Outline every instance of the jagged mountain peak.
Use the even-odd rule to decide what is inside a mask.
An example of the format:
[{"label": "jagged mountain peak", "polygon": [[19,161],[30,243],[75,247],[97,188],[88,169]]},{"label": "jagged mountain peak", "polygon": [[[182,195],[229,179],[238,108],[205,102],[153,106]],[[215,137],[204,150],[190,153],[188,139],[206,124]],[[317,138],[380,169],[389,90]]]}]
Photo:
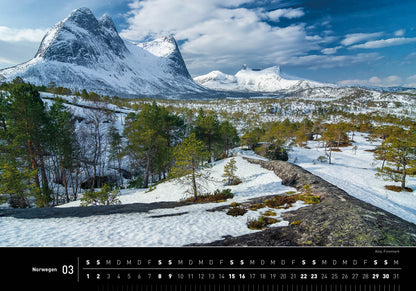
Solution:
[{"label": "jagged mountain peak", "polygon": [[93,22],[98,22],[94,15],[90,9],[86,7],[81,7],[83,8],[76,9],[72,11],[66,19],[64,19],[64,22],[69,21],[71,21],[75,23],[81,27],[86,27]]},{"label": "jagged mountain peak", "polygon": [[117,33],[118,35],[118,32],[114,23],[112,19],[108,14],[105,14],[98,20],[102,27],[107,29],[113,33]]},{"label": "jagged mountain peak", "polygon": [[161,57],[167,57],[179,51],[175,38],[171,35],[167,36],[166,36],[158,38],[148,42],[137,44],[139,46],[156,56]]},{"label": "jagged mountain peak", "polygon": [[89,8],[81,8],[74,11],[66,18],[54,26],[43,39],[36,57],[42,57],[49,60],[75,64],[84,66],[95,67],[98,60],[108,59],[112,60],[114,56],[122,57],[127,50],[123,40],[119,37],[116,28],[110,16],[104,16],[98,21]]},{"label": "jagged mountain peak", "polygon": [[173,73],[174,72],[180,74],[192,79],[187,69],[182,56],[179,48],[175,39],[173,35],[168,35],[148,42],[137,44],[137,45],[153,55],[157,57],[167,58],[171,60],[171,62],[169,66]]},{"label": "jagged mountain peak", "polygon": [[46,85],[53,81],[59,86],[80,90],[84,89],[102,94],[124,96],[180,96],[208,91],[195,83],[190,76],[174,38],[169,36],[143,44],[134,45],[121,39],[113,22],[109,15],[104,15],[98,20],[88,8],[81,8],[73,11],[66,18],[55,25],[44,37],[36,55],[33,59],[23,64],[10,68],[0,70],[1,81],[9,81],[18,76],[34,84]]}]

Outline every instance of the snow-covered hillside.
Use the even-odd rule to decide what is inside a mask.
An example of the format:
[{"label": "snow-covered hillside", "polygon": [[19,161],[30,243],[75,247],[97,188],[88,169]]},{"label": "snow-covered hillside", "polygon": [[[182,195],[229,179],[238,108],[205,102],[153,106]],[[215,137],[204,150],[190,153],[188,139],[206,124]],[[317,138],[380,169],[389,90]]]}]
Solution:
[{"label": "snow-covered hillside", "polygon": [[249,69],[244,66],[243,68],[234,75],[225,74],[219,71],[214,71],[202,76],[195,77],[194,80],[199,84],[210,89],[217,90],[240,92],[263,92],[272,93],[284,90],[287,91],[295,91],[318,87],[337,87],[334,85],[326,84],[305,80],[292,80],[283,78],[279,66],[276,66],[261,70],[257,70]]},{"label": "snow-covered hillside", "polygon": [[[230,186],[224,187],[221,176],[228,159],[217,162],[210,170],[211,174],[211,181],[206,185],[208,192],[218,188],[231,188],[235,198],[219,203],[207,203],[164,209],[157,209],[146,212],[141,212],[126,214],[114,214],[83,217],[75,217],[40,219],[20,219],[12,217],[0,217],[0,246],[180,246],[193,243],[206,243],[220,239],[226,235],[237,236],[257,231],[247,228],[247,218],[257,218],[266,208],[254,211],[250,210],[243,216],[234,217],[226,214],[226,210],[216,211],[206,211],[221,206],[226,206],[233,202],[244,202],[251,198],[267,195],[276,195],[295,190],[290,187],[283,186],[280,179],[272,171],[266,170],[257,165],[251,164],[242,158],[242,152],[236,158],[238,170],[237,175],[242,179],[243,183],[236,186]],[[121,203],[145,203],[165,201],[178,201],[186,196],[183,185],[172,182],[165,182],[158,185],[155,190],[147,193],[143,190],[122,190]],[[289,209],[273,209],[279,219],[282,213],[307,206],[303,201],[298,201]],[[283,220],[271,226],[287,226],[288,222]],[[78,205],[78,200],[63,206],[73,207]],[[247,154],[253,158],[252,153]]]},{"label": "snow-covered hillside", "polygon": [[38,85],[47,85],[52,81],[58,86],[66,87],[75,90],[80,90],[84,89],[105,95],[132,96],[157,96],[168,97],[174,95],[205,92],[206,90],[194,82],[189,74],[175,40],[172,36],[165,37],[146,44],[133,44],[121,39],[111,18],[107,14],[97,20],[88,8],[81,8],[74,11],[66,18],[54,26],[44,37],[37,53],[33,59],[25,63],[11,68],[0,70],[0,81],[10,81],[18,76],[31,83]]}]

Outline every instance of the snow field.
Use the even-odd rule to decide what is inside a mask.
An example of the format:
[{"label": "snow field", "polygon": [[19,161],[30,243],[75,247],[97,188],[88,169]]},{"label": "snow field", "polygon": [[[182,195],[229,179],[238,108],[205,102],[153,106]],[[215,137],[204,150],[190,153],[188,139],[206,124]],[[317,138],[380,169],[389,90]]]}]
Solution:
[{"label": "snow field", "polygon": [[[294,162],[305,169],[346,191],[349,195],[376,206],[415,224],[416,222],[416,192],[397,192],[389,191],[384,188],[385,185],[400,185],[391,181],[385,181],[381,178],[376,176],[376,168],[381,166],[381,161],[375,160],[372,152],[365,151],[374,149],[381,142],[370,142],[366,140],[367,134],[359,133],[354,136],[354,143],[348,147],[341,147],[341,152],[332,152],[332,164],[318,162],[317,157],[326,155],[321,143],[316,141],[308,142],[310,149],[304,148],[294,147],[290,155],[290,162]],[[406,183],[409,188],[416,189],[416,178],[412,178],[408,177]],[[358,147],[356,154],[353,149],[354,145]]]},{"label": "snow field", "polygon": [[[267,210],[272,210],[278,214],[274,217],[282,221],[271,226],[287,226],[288,222],[280,217],[282,213],[306,206],[301,200],[288,209],[260,209],[256,211],[249,210],[244,216],[233,217],[226,214],[226,210],[212,212],[207,210],[235,202],[242,202],[248,199],[261,196],[282,194],[288,191],[293,191],[294,188],[283,186],[280,179],[271,171],[262,168],[258,165],[251,164],[243,159],[243,155],[255,156],[252,152],[237,151],[236,159],[238,168],[237,175],[243,180],[243,184],[227,187],[232,189],[235,198],[219,203],[210,203],[196,204],[168,209],[157,209],[144,213],[100,215],[80,218],[76,217],[44,219],[19,219],[11,217],[0,217],[0,246],[180,246],[193,243],[206,243],[218,240],[227,235],[237,236],[246,234],[257,230],[250,230],[247,226],[247,218],[256,218]],[[166,201],[176,201],[185,198],[185,189],[183,185],[170,181],[159,184],[153,191],[146,193],[143,189],[135,190],[123,190],[120,199],[122,203],[144,203]],[[218,188],[224,188],[221,175],[229,158],[215,163],[211,170],[211,179],[207,184],[207,191],[212,192]],[[79,206],[79,200],[63,206]],[[162,217],[151,217],[169,215]]]}]

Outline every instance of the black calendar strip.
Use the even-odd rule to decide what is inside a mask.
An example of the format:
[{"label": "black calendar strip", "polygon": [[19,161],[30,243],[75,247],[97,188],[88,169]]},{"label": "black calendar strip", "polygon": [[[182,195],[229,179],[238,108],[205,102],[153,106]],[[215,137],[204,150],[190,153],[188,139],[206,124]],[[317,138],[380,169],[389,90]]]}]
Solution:
[{"label": "black calendar strip", "polygon": [[[292,290],[301,291],[327,290],[332,291],[407,291],[404,284],[414,280],[413,258],[416,257],[416,248],[404,247],[399,248],[375,247],[344,248],[340,247],[334,248],[307,247],[297,248],[210,248],[206,247],[196,248],[184,248],[12,248],[3,251],[9,255],[2,262],[2,278],[6,278],[4,284],[8,283],[7,278],[23,278],[12,281],[16,290],[64,290],[66,287],[71,290],[96,290],[121,291],[131,290],[144,291],[194,291],[288,291]],[[30,284],[30,289],[23,287],[26,283]],[[19,253],[19,259],[12,255]],[[190,286],[197,286],[193,290]]]}]

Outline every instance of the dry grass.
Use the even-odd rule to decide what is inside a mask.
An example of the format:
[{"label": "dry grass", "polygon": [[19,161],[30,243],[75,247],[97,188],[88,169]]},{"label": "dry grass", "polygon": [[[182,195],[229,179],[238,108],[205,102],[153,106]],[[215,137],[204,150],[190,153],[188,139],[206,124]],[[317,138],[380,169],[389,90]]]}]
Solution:
[{"label": "dry grass", "polygon": [[259,230],[263,229],[269,225],[272,224],[280,222],[280,220],[274,218],[262,216],[262,215],[257,219],[248,219],[247,224],[248,228],[255,230]]},{"label": "dry grass", "polygon": [[187,199],[183,200],[183,202],[192,202],[196,203],[209,202],[221,202],[225,201],[234,197],[234,195],[232,194],[230,189],[225,189],[221,191],[217,189],[213,194],[210,194],[210,193],[197,196],[196,200],[195,197],[191,197]]},{"label": "dry grass", "polygon": [[320,196],[316,195],[304,194],[297,194],[293,195],[279,195],[267,200],[263,203],[267,206],[271,208],[284,208],[291,205],[292,204],[299,200],[301,200],[308,204],[315,204],[320,202]]},{"label": "dry grass", "polygon": [[403,192],[401,191],[408,192],[412,192],[414,191],[410,188],[406,187],[403,189],[399,186],[391,185],[388,185],[384,186],[385,189],[396,192]]}]

